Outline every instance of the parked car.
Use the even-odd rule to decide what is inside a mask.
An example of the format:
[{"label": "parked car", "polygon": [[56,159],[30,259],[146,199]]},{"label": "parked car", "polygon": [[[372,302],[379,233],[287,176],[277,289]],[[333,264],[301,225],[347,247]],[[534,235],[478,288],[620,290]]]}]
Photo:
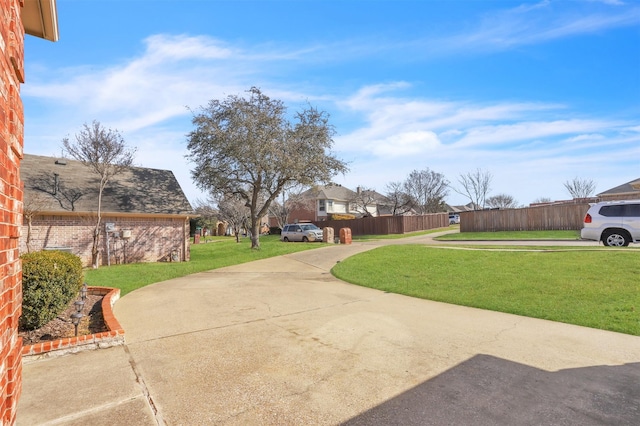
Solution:
[{"label": "parked car", "polygon": [[627,246],[632,242],[640,242],[640,200],[628,200],[624,201],[601,202],[591,205],[585,216],[583,227],[581,231],[581,239],[600,241],[606,246]]},{"label": "parked car", "polygon": [[449,214],[449,221],[450,225],[457,224],[461,223],[460,222],[460,216],[457,214]]},{"label": "parked car", "polygon": [[288,224],[284,226],[281,233],[280,240],[285,242],[294,241],[312,242],[317,241],[322,241],[323,237],[323,233],[322,229],[311,223],[300,223],[296,224]]}]

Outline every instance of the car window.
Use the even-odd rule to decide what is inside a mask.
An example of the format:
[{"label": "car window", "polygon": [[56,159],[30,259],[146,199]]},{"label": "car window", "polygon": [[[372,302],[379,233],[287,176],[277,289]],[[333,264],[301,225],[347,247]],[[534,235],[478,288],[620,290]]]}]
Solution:
[{"label": "car window", "polygon": [[624,216],[633,217],[640,217],[640,204],[628,204],[627,207],[626,215]]},{"label": "car window", "polygon": [[302,229],[306,231],[307,230],[312,230],[319,229],[318,227],[312,224],[308,224],[306,225],[302,225]]},{"label": "car window", "polygon": [[603,216],[608,217],[618,217],[623,216],[623,213],[624,205],[610,205],[608,206],[602,206],[599,213]]}]

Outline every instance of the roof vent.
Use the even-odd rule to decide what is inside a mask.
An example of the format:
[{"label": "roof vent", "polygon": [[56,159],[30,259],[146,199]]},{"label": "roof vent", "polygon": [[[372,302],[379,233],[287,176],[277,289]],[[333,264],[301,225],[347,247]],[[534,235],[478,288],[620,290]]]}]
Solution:
[{"label": "roof vent", "polygon": [[64,165],[68,164],[66,162],[66,160],[57,160],[56,159],[55,164],[60,165]]}]

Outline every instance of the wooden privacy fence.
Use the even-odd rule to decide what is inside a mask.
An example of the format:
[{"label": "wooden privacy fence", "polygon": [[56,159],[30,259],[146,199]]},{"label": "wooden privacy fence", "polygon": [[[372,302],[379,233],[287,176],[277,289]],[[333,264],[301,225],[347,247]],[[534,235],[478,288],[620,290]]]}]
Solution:
[{"label": "wooden privacy fence", "polygon": [[502,231],[549,230],[580,230],[583,226],[583,221],[590,204],[564,204],[532,207],[516,209],[494,210],[484,210],[465,212],[460,213],[460,232]]},{"label": "wooden privacy fence", "polygon": [[330,227],[334,228],[337,236],[340,228],[350,228],[352,235],[377,235],[400,234],[449,226],[448,213],[435,213],[421,216],[392,216],[372,217],[348,220],[336,220],[320,221],[312,222],[321,228]]}]

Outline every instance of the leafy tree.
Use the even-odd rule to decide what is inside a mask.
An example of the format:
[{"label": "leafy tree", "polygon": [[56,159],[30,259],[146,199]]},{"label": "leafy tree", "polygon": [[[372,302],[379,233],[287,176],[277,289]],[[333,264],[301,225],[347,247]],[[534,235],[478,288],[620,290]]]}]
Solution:
[{"label": "leafy tree", "polygon": [[391,210],[392,215],[399,216],[404,214],[412,210],[413,201],[409,195],[403,190],[403,182],[391,182],[386,185],[385,189],[386,193],[385,192],[386,197],[389,202],[389,206]]},{"label": "leafy tree", "polygon": [[65,137],[62,142],[63,151],[75,159],[81,162],[93,172],[99,176],[98,186],[97,215],[93,236],[92,253],[92,267],[97,270],[98,266],[99,247],[101,231],[101,213],[103,192],[110,179],[132,165],[136,149],[127,147],[126,143],[118,131],[104,128],[99,122],[94,120],[91,125],[85,123],[82,130],[75,137],[75,142]]},{"label": "leafy tree", "polygon": [[439,212],[444,210],[444,200],[448,193],[449,182],[445,178],[443,174],[435,172],[428,168],[424,170],[413,170],[403,184],[403,190],[413,202],[413,207],[419,214],[434,213]]},{"label": "leafy tree", "polygon": [[474,206],[474,209],[481,209],[485,208],[487,195],[491,188],[491,184],[493,177],[491,173],[478,168],[476,171],[460,175],[458,181],[462,188],[458,189],[454,188],[455,191],[462,195],[466,196]]},{"label": "leafy tree", "polygon": [[507,209],[514,208],[518,208],[518,203],[512,196],[505,194],[499,194],[494,196],[487,198],[486,202],[488,207],[493,208]]},{"label": "leafy tree", "polygon": [[188,136],[188,157],[195,165],[191,175],[198,187],[213,194],[235,195],[244,201],[250,212],[251,248],[259,248],[259,228],[261,219],[267,214],[269,207],[286,186],[296,184],[309,186],[318,182],[327,182],[338,173],[347,171],[347,165],[329,152],[333,144],[334,129],[329,123],[327,113],[309,107],[295,114],[293,123],[289,121],[283,101],[271,99],[254,87],[249,90],[249,99],[232,95],[223,100],[213,100],[194,117],[192,121],[196,128]]},{"label": "leafy tree", "polygon": [[564,182],[564,186],[569,193],[573,198],[588,198],[592,196],[596,189],[596,185],[594,181],[589,179],[583,179],[576,177],[573,180]]}]

